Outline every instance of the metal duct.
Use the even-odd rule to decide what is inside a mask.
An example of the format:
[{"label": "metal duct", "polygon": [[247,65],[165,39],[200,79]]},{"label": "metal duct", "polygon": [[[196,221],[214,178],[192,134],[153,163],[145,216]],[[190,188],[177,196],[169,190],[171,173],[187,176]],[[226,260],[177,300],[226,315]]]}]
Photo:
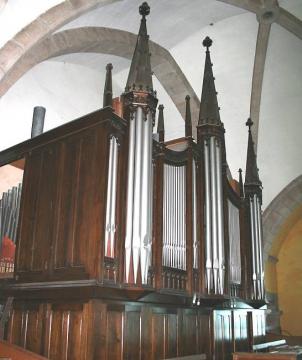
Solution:
[{"label": "metal duct", "polygon": [[44,126],[44,122],[46,110],[44,107],[38,106],[36,107],[34,107],[32,123],[31,136],[31,138],[35,137],[43,133]]}]

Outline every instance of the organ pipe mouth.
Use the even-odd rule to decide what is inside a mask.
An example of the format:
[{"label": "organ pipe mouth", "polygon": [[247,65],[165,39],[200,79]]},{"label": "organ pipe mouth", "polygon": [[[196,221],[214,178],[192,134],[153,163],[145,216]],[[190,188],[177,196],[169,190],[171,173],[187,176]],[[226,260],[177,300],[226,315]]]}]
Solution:
[{"label": "organ pipe mouth", "polygon": [[32,126],[31,133],[31,138],[33,138],[43,133],[45,116],[46,110],[44,107],[40,106],[35,106],[33,112]]}]

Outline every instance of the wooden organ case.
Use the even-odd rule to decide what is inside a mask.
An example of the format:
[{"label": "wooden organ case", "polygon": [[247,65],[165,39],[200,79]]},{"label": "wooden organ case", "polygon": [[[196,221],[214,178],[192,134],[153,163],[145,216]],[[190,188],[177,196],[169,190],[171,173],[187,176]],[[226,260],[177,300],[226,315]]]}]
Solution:
[{"label": "wooden organ case", "polygon": [[111,72],[112,66],[108,64],[104,96],[104,108],[4,151],[0,155],[0,166],[24,157],[25,164],[17,238],[14,278],[1,283],[1,300],[14,296],[13,308],[4,333],[8,341],[54,360],[73,359],[165,359],[206,353],[207,359],[230,359],[233,351],[247,351],[265,335],[265,309],[262,260],[261,189],[251,132],[249,138],[245,186],[240,173],[239,185],[228,179],[223,125],[220,120],[209,50],[212,41],[207,37],[203,44],[207,48],[201,105],[196,142],[192,136],[190,97],[186,98],[185,138],[170,142],[164,142],[164,121],[163,106],[159,106],[157,133],[152,135],[157,101],[152,82],[146,22],[150,7],[144,2],[140,8],[142,21],[125,91],[120,100],[112,98]]}]

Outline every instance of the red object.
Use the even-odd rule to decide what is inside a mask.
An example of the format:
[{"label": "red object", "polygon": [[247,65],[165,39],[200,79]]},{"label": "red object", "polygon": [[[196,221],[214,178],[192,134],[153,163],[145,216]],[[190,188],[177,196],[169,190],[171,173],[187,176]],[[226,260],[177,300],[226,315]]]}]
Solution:
[{"label": "red object", "polygon": [[0,259],[5,257],[6,261],[10,260],[12,263],[14,260],[15,254],[15,250],[16,246],[10,238],[6,236],[4,236],[2,243],[0,254]]}]

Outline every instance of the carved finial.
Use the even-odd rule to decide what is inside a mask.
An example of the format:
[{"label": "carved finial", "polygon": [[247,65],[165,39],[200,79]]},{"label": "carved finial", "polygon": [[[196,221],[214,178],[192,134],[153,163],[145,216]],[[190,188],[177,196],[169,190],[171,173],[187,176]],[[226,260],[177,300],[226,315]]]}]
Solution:
[{"label": "carved finial", "polygon": [[207,52],[209,50],[209,46],[210,48],[213,42],[210,37],[207,36],[203,41],[203,46],[207,48]]},{"label": "carved finial", "polygon": [[249,119],[248,117],[247,123],[246,121],[246,126],[250,127],[249,128],[249,131],[251,131],[251,127],[253,126],[253,122],[250,117]]},{"label": "carved finial", "polygon": [[140,5],[139,10],[140,15],[144,16],[142,17],[144,18],[148,15],[150,14],[150,7],[147,2],[144,2]]},{"label": "carved finial", "polygon": [[158,106],[159,113],[158,116],[158,121],[157,132],[159,136],[159,142],[164,142],[165,129],[164,128],[164,117],[163,113],[164,107],[162,104]]},{"label": "carved finial", "polygon": [[110,63],[106,65],[106,77],[104,89],[103,98],[103,107],[110,106],[112,107],[112,100],[113,96],[112,87],[112,71],[113,67],[111,63]]},{"label": "carved finial", "polygon": [[240,197],[243,198],[244,198],[244,192],[243,183],[242,174],[242,170],[240,167],[238,171],[239,173],[239,185]]},{"label": "carved finial", "polygon": [[113,68],[113,67],[112,63],[108,63],[106,66],[106,70],[109,71],[107,70],[112,70]]},{"label": "carved finial", "polygon": [[188,94],[185,98],[186,102],[185,120],[185,136],[188,137],[192,137],[192,125],[191,116],[190,101],[190,97]]}]

